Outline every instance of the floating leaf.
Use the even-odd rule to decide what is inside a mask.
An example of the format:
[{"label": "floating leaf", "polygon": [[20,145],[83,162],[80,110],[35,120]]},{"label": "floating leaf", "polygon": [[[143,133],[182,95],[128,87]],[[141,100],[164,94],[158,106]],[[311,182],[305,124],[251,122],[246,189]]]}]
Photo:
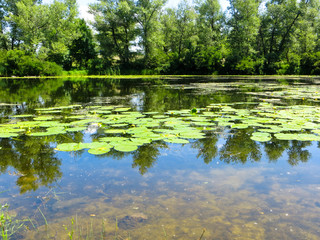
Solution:
[{"label": "floating leaf", "polygon": [[88,151],[88,153],[95,155],[99,155],[107,153],[110,151],[110,148],[106,147],[101,147],[97,148],[90,148]]},{"label": "floating leaf", "polygon": [[269,133],[259,132],[254,132],[251,137],[252,140],[262,142],[266,142],[271,140],[271,135]]},{"label": "floating leaf", "polygon": [[29,114],[23,114],[19,115],[13,115],[10,117],[15,118],[22,118],[33,117],[33,115]]},{"label": "floating leaf", "polygon": [[2,132],[0,132],[0,138],[5,138],[16,137],[19,135],[16,133]]},{"label": "floating leaf", "polygon": [[63,144],[58,144],[56,148],[56,150],[61,151],[76,151],[84,149],[83,144],[79,143],[61,143]]},{"label": "floating leaf", "polygon": [[164,138],[166,139],[162,139],[166,142],[171,143],[185,144],[189,143],[189,141],[185,139],[175,138],[168,138],[170,139]]},{"label": "floating leaf", "polygon": [[245,129],[249,127],[247,124],[233,124],[232,123],[231,128],[241,129]]},{"label": "floating leaf", "polygon": [[134,151],[138,149],[137,145],[127,144],[124,144],[120,145],[116,145],[115,144],[114,149],[121,152],[130,152]]},{"label": "floating leaf", "polygon": [[110,134],[124,134],[126,131],[122,129],[108,129],[104,131],[105,133]]},{"label": "floating leaf", "polygon": [[27,134],[30,136],[34,136],[39,137],[46,136],[55,135],[55,133],[45,131],[43,132],[34,132]]},{"label": "floating leaf", "polygon": [[55,117],[53,116],[41,116],[33,118],[33,120],[38,121],[46,121],[51,120]]}]

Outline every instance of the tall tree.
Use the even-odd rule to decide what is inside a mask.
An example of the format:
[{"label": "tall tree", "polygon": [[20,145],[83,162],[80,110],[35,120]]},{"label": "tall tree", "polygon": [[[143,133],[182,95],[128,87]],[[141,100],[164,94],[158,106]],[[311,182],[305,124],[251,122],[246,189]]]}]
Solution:
[{"label": "tall tree", "polygon": [[134,11],[135,9],[133,0],[100,0],[99,3],[93,4],[90,5],[90,12],[94,14],[95,18],[94,26],[98,33],[97,38],[100,45],[102,55],[110,58],[119,57],[122,64],[124,65],[128,65],[132,57],[132,53],[130,49],[137,35],[136,28],[135,30],[136,21],[134,17]]},{"label": "tall tree", "polygon": [[70,51],[69,55],[73,63],[74,61],[80,69],[83,67],[88,67],[88,63],[89,59],[91,59],[95,58],[96,54],[95,49],[95,44],[93,40],[93,35],[91,30],[87,25],[84,19],[81,19],[80,22],[79,30],[81,35],[76,39],[74,39],[70,47],[69,46]]},{"label": "tall tree", "polygon": [[265,72],[270,74],[276,73],[277,68],[278,68],[275,64],[285,57],[291,47],[292,47],[294,35],[300,20],[302,19],[306,12],[306,7],[310,4],[309,0],[301,0],[299,4],[297,0],[273,0],[266,3],[266,12],[262,15],[261,26],[259,32],[259,38],[261,49],[261,54],[263,54],[266,59],[265,66]]},{"label": "tall tree", "polygon": [[21,48],[32,53],[39,52],[44,56],[48,56],[55,60],[55,56],[65,56],[68,52],[68,45],[73,39],[78,37],[77,27],[78,27],[76,17],[78,13],[77,9],[76,0],[55,1],[51,4],[41,4],[32,0],[22,0],[16,3],[17,12],[10,15],[8,19],[10,22],[14,23],[21,32],[20,40],[21,42]]},{"label": "tall tree", "polygon": [[193,57],[195,53],[197,48],[198,38],[196,31],[195,23],[196,15],[195,11],[193,7],[189,5],[187,1],[183,1],[178,5],[177,9],[166,9],[165,13],[162,17],[162,22],[164,26],[164,48],[166,53],[169,57],[170,61],[170,72],[175,73],[181,72],[181,70],[192,72],[194,67],[193,61]]},{"label": "tall tree", "polygon": [[142,48],[144,55],[144,66],[148,68],[152,66],[152,62],[155,55],[155,51],[159,45],[159,40],[162,38],[159,38],[159,31],[162,26],[159,26],[160,20],[160,13],[162,8],[166,2],[166,0],[137,0],[136,5],[136,10],[135,17],[139,25],[140,34],[141,40],[140,44]]},{"label": "tall tree", "polygon": [[221,8],[218,0],[200,0],[196,2],[195,8],[197,13],[197,27],[199,38],[202,45],[211,46],[219,43],[222,37],[222,31],[223,13],[221,12]]},{"label": "tall tree", "polygon": [[[239,0],[230,0],[230,5],[229,9],[230,17],[228,24],[230,31],[228,38],[229,43],[231,51],[232,59],[236,64],[245,58],[252,56],[255,52],[255,43],[259,28],[259,15],[258,17],[259,0],[245,0],[247,1]],[[235,67],[235,65],[232,66]]]},{"label": "tall tree", "polygon": [[197,70],[204,74],[210,74],[219,70],[223,69],[223,58],[226,57],[225,42],[226,34],[224,34],[224,25],[225,17],[221,10],[218,0],[197,0],[195,7],[197,14],[196,28],[199,39],[198,47],[198,51],[195,57],[195,63],[197,67]]}]

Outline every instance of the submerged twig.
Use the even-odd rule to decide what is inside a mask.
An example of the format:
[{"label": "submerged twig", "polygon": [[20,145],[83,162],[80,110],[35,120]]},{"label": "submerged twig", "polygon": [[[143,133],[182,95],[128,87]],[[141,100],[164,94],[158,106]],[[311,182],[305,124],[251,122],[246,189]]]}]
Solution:
[{"label": "submerged twig", "polygon": [[201,240],[203,237],[206,230],[205,228],[204,228],[200,237],[198,240]]}]

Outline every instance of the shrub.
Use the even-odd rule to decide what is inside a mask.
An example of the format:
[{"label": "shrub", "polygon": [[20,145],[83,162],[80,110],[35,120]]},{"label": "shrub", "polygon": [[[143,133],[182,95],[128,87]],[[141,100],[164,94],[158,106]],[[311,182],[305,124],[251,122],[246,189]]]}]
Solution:
[{"label": "shrub", "polygon": [[11,50],[9,51],[2,51],[0,55],[0,74],[3,76],[53,76],[62,74],[62,67],[53,62],[43,61],[39,59],[33,54],[28,54],[24,51],[20,50]]}]

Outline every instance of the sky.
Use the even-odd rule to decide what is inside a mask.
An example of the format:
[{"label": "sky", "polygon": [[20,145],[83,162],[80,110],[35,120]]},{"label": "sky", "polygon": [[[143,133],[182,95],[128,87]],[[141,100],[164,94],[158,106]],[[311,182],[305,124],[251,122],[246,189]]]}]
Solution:
[{"label": "sky", "polygon": [[[94,3],[98,1],[96,0],[77,0],[78,5],[79,7],[80,17],[83,18],[88,21],[92,21],[93,20],[93,16],[88,13],[88,6],[90,3]],[[166,7],[176,7],[180,1],[181,0],[168,0]],[[223,11],[225,11],[228,5],[229,5],[228,0],[219,0],[221,6]],[[51,0],[45,0],[42,2],[46,3],[51,2]]]}]

